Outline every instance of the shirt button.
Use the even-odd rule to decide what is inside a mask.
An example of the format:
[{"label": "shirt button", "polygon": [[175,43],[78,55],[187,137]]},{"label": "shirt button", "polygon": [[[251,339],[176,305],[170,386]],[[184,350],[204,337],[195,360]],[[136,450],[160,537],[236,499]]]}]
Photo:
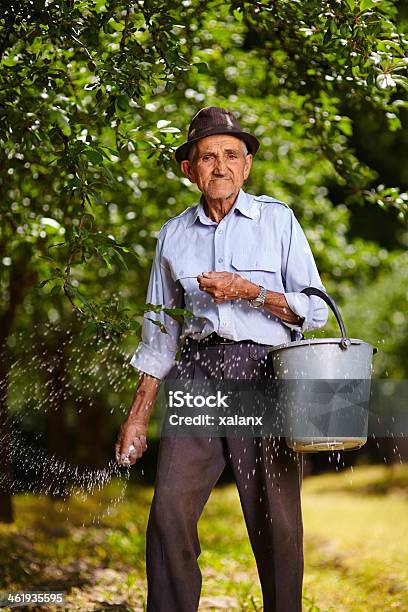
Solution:
[{"label": "shirt button", "polygon": [[218,234],[222,234],[223,232],[223,231],[221,228],[218,232]]},{"label": "shirt button", "polygon": [[221,263],[223,262],[223,258],[218,258],[218,262]]}]

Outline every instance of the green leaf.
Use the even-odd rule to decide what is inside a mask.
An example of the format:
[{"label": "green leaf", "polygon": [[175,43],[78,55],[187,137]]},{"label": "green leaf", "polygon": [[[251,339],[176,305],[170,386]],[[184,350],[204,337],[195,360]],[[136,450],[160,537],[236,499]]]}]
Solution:
[{"label": "green leaf", "polygon": [[116,183],[116,180],[110,169],[104,165],[101,168],[101,169],[107,180],[108,184],[112,185]]},{"label": "green leaf", "polygon": [[118,151],[112,148],[105,145],[100,145],[100,148],[106,149],[108,151],[113,155],[116,156],[118,155]]},{"label": "green leaf", "polygon": [[112,266],[111,261],[109,257],[110,256],[105,253],[100,253],[101,256],[105,262],[108,269],[112,269]]},{"label": "green leaf", "polygon": [[94,200],[96,204],[104,205],[108,204],[107,203],[103,196],[99,191],[93,190],[88,190],[88,195]]},{"label": "green leaf", "polygon": [[125,268],[127,271],[128,269],[128,267],[125,260],[119,250],[115,248],[115,253],[117,257],[122,264]]},{"label": "green leaf", "polygon": [[61,284],[55,284],[52,289],[50,293],[50,295],[58,295],[61,293],[62,289],[62,288]]},{"label": "green leaf", "polygon": [[148,303],[141,307],[141,312],[145,312],[150,310],[157,313],[161,312],[163,310],[163,306],[161,305],[156,305],[149,303]]},{"label": "green leaf", "polygon": [[71,136],[71,130],[67,116],[59,109],[52,109],[49,114],[49,116],[51,123],[56,123],[62,132],[66,136]]},{"label": "green leaf", "polygon": [[123,112],[127,112],[129,109],[129,97],[126,95],[122,94],[117,97],[115,103],[117,111],[118,110]]},{"label": "green leaf", "polygon": [[150,322],[159,327],[161,332],[167,334],[169,334],[168,333],[165,327],[160,321],[151,319],[152,318],[146,317],[146,320],[150,321]]},{"label": "green leaf", "polygon": [[49,278],[49,279],[44,280],[40,282],[37,286],[38,289],[42,288],[46,285],[53,280],[53,278]]},{"label": "green leaf", "polygon": [[363,12],[372,8],[378,3],[382,0],[361,0],[360,3],[360,11]]},{"label": "green leaf", "polygon": [[335,19],[330,19],[329,22],[329,27],[332,34],[336,33],[338,29],[337,23],[336,23]]},{"label": "green leaf", "polygon": [[349,137],[352,136],[353,132],[352,126],[351,122],[348,119],[344,118],[337,123],[337,127],[339,128],[342,133]]},{"label": "green leaf", "polygon": [[186,309],[180,308],[173,308],[171,309],[167,308],[163,308],[163,310],[166,314],[182,323],[184,319],[184,317],[190,318],[194,316],[194,314],[190,311]]},{"label": "green leaf", "polygon": [[387,113],[386,115],[388,123],[389,129],[394,132],[397,131],[402,128],[402,126],[400,118],[393,113]]},{"label": "green leaf", "polygon": [[86,148],[83,152],[90,162],[95,165],[102,165],[103,163],[103,157],[101,153],[95,149],[91,148]]},{"label": "green leaf", "polygon": [[399,84],[405,88],[406,90],[408,87],[408,78],[400,75],[393,74],[393,79],[395,82],[395,83]]},{"label": "green leaf", "polygon": [[194,67],[197,68],[198,73],[201,74],[208,74],[210,73],[210,69],[208,63],[204,62],[199,62],[194,64]]}]

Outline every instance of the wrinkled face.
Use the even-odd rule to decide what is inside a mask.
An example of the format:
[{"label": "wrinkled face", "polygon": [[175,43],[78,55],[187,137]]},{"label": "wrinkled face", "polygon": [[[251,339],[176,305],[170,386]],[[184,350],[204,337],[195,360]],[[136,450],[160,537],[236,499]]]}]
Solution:
[{"label": "wrinkled face", "polygon": [[223,199],[228,199],[236,196],[249,174],[252,163],[252,155],[246,153],[245,143],[240,139],[230,135],[221,134],[206,137],[199,140],[193,149],[192,159],[181,162],[181,169],[191,182],[196,183],[206,200]]}]

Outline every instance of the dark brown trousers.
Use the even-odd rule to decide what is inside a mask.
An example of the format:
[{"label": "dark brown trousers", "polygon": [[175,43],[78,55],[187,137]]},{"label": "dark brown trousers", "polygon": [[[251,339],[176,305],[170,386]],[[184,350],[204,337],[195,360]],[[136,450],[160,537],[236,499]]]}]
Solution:
[{"label": "dark brown trousers", "polygon": [[[147,612],[194,612],[198,610],[202,579],[197,559],[200,554],[197,524],[204,507],[227,462],[230,462],[238,490],[248,532],[257,565],[263,596],[264,612],[301,612],[303,569],[303,531],[300,494],[302,478],[302,457],[286,446],[284,439],[267,437],[227,437],[223,438],[183,437],[162,437],[160,444],[155,490],[148,523],[146,552],[148,588]],[[266,347],[260,345],[236,344],[202,348],[194,341],[189,340],[183,350],[181,359],[169,374],[169,378],[192,379],[254,379],[273,376]]]}]

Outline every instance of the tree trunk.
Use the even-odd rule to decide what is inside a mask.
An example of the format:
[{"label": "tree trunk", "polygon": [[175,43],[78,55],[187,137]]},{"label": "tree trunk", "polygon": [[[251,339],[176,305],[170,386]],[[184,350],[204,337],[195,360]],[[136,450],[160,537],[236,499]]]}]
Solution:
[{"label": "tree trunk", "polygon": [[8,353],[6,343],[2,337],[0,348],[0,522],[11,523],[14,519],[11,495],[11,488],[13,476],[11,453],[11,429],[7,403],[8,379]]},{"label": "tree trunk", "polygon": [[8,346],[8,339],[14,323],[18,306],[20,305],[27,291],[34,284],[36,277],[36,273],[28,268],[29,256],[23,254],[22,258],[9,269],[9,279],[8,302],[0,317],[0,522],[10,523],[14,520],[12,500],[11,496],[13,479],[12,458],[12,433],[11,422],[8,407],[8,375],[10,363],[10,354]]}]

